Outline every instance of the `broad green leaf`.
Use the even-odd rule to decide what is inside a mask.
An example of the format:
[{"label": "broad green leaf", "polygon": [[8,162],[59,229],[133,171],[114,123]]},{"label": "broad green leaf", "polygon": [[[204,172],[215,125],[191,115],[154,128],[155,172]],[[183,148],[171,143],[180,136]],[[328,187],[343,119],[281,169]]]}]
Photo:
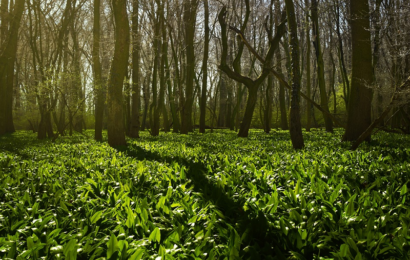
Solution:
[{"label": "broad green leaf", "polygon": [[156,227],[152,232],[149,237],[149,241],[152,242],[157,242],[159,243],[161,239],[161,235],[160,231],[158,227]]},{"label": "broad green leaf", "polygon": [[107,250],[107,259],[110,259],[117,250],[118,252],[119,248],[117,238],[114,234],[115,233],[112,233],[110,238],[107,244],[108,249]]},{"label": "broad green leaf", "polygon": [[144,250],[140,248],[138,248],[135,252],[129,259],[130,260],[138,260],[142,259],[142,257],[144,254]]},{"label": "broad green leaf", "polygon": [[90,220],[92,225],[93,224],[94,224],[100,219],[103,212],[102,210],[100,211],[96,211],[98,212],[94,213]]},{"label": "broad green leaf", "polygon": [[349,246],[346,244],[342,244],[340,247],[340,255],[343,257],[348,257],[346,256],[350,255],[350,253]]},{"label": "broad green leaf", "polygon": [[402,196],[406,194],[408,192],[407,183],[407,181],[402,187],[400,191],[400,195]]}]

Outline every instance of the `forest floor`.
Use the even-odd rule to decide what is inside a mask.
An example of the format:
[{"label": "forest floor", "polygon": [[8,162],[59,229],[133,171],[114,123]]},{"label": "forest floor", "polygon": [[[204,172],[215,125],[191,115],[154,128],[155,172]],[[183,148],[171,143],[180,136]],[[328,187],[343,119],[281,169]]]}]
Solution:
[{"label": "forest floor", "polygon": [[410,137],[394,134],[378,133],[371,143],[362,144],[357,151],[348,151],[350,144],[340,142],[342,131],[331,134],[321,131],[304,132],[305,148],[299,151],[293,151],[288,131],[273,131],[270,135],[258,130],[252,130],[249,138],[237,138],[233,131],[219,130],[212,133],[183,135],[163,133],[157,138],[142,131],[140,139],[128,139],[128,146],[115,149],[92,139],[93,131],[87,131],[84,136],[60,137],[54,142],[50,140],[37,140],[35,134],[21,131],[0,138],[0,259],[8,259],[70,259],[325,259],[332,258],[355,259],[409,259],[410,223]]}]

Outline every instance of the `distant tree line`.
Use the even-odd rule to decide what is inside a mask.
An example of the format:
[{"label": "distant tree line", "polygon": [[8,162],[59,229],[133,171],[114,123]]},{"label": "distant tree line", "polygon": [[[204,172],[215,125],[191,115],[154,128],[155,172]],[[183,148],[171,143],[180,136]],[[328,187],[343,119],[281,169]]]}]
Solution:
[{"label": "distant tree line", "polygon": [[138,139],[140,130],[149,130],[152,136],[159,136],[160,130],[187,134],[197,127],[202,134],[206,129],[225,128],[238,131],[238,136],[247,138],[250,127],[262,128],[268,134],[274,126],[289,131],[294,148],[298,149],[304,146],[302,128],[322,127],[330,133],[335,126],[345,128],[344,141],[369,140],[372,128],[379,127],[388,131],[410,133],[410,119],[407,95],[407,79],[410,75],[410,2],[403,0],[298,0],[223,0],[217,1],[201,0],[64,0],[0,0],[0,134],[12,133],[16,129],[33,129],[40,139],[81,132],[88,128],[95,128],[95,140],[102,140],[102,129],[108,129],[108,143],[113,146],[126,144],[125,135]]}]

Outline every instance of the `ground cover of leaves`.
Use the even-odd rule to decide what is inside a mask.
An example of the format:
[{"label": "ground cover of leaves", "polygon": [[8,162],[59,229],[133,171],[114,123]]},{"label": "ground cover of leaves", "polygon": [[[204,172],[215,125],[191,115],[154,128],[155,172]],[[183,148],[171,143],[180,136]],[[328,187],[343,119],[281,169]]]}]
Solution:
[{"label": "ground cover of leaves", "polygon": [[225,131],[203,134],[194,133],[187,135],[163,133],[158,137],[151,137],[143,131],[140,139],[128,139],[128,146],[115,149],[92,140],[93,132],[86,132],[84,136],[60,137],[54,142],[37,140],[35,134],[22,131],[0,138],[0,259],[330,259],[409,259],[410,200],[408,190],[410,171],[410,138],[406,136],[380,133],[374,136],[371,143],[362,145],[357,152],[348,151],[349,144],[340,142],[342,131],[331,134],[321,131],[304,132],[306,148],[297,152],[292,149],[288,132],[275,130],[269,135],[253,129],[249,138],[237,138],[235,132]]}]

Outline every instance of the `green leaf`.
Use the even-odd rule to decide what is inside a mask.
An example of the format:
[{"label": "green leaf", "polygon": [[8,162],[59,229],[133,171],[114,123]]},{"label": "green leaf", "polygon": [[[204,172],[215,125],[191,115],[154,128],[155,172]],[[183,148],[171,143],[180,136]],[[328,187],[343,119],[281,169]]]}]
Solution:
[{"label": "green leaf", "polygon": [[126,223],[125,223],[128,228],[130,228],[134,226],[135,221],[135,217],[131,208],[129,207],[127,207],[127,219]]},{"label": "green leaf", "polygon": [[301,187],[301,181],[299,178],[295,187],[294,193],[297,195],[300,193]]},{"label": "green leaf", "polygon": [[66,259],[75,260],[77,255],[77,241],[76,239],[72,239],[64,246],[63,250],[64,256],[65,254]]},{"label": "green leaf", "polygon": [[98,211],[95,213],[94,214],[91,218],[91,220],[90,218],[91,224],[95,224],[101,217],[103,211],[101,210],[102,211]]},{"label": "green leaf", "polygon": [[27,240],[27,248],[30,249],[34,248],[35,246],[34,242],[32,237],[28,237]]},{"label": "green leaf", "polygon": [[358,253],[359,251],[359,249],[358,249],[356,244],[351,237],[347,237],[347,241],[346,241],[349,246]]},{"label": "green leaf", "polygon": [[16,243],[17,245],[16,241],[12,241],[11,244],[11,248],[10,248],[8,253],[7,256],[7,257],[12,259],[16,258],[17,253],[16,248]]},{"label": "green leaf", "polygon": [[402,196],[406,194],[408,192],[407,183],[407,181],[402,187],[400,191],[400,195]]},{"label": "green leaf", "polygon": [[60,200],[60,206],[65,212],[69,212],[69,210],[63,200]]},{"label": "green leaf", "polygon": [[118,252],[119,247],[118,246],[118,242],[116,237],[112,232],[110,239],[107,244],[108,249],[107,250],[107,259],[110,259],[117,250]]},{"label": "green leaf", "polygon": [[161,235],[160,231],[158,227],[157,226],[151,234],[150,233],[149,240],[151,242],[157,242],[159,243],[161,239]]},{"label": "green leaf", "polygon": [[358,253],[357,254],[354,260],[362,260],[363,259],[361,253],[360,252]]},{"label": "green leaf", "polygon": [[133,255],[128,259],[131,260],[138,260],[142,259],[142,257],[144,254],[144,250],[140,248],[138,249],[137,249]]},{"label": "green leaf", "polygon": [[355,194],[348,200],[348,204],[345,209],[345,211],[346,215],[350,216],[354,214],[355,211],[354,206],[354,202],[357,195],[357,193]]},{"label": "green leaf", "polygon": [[349,246],[346,244],[342,244],[340,247],[340,255],[343,257],[348,257],[346,256],[350,255],[350,253]]}]

